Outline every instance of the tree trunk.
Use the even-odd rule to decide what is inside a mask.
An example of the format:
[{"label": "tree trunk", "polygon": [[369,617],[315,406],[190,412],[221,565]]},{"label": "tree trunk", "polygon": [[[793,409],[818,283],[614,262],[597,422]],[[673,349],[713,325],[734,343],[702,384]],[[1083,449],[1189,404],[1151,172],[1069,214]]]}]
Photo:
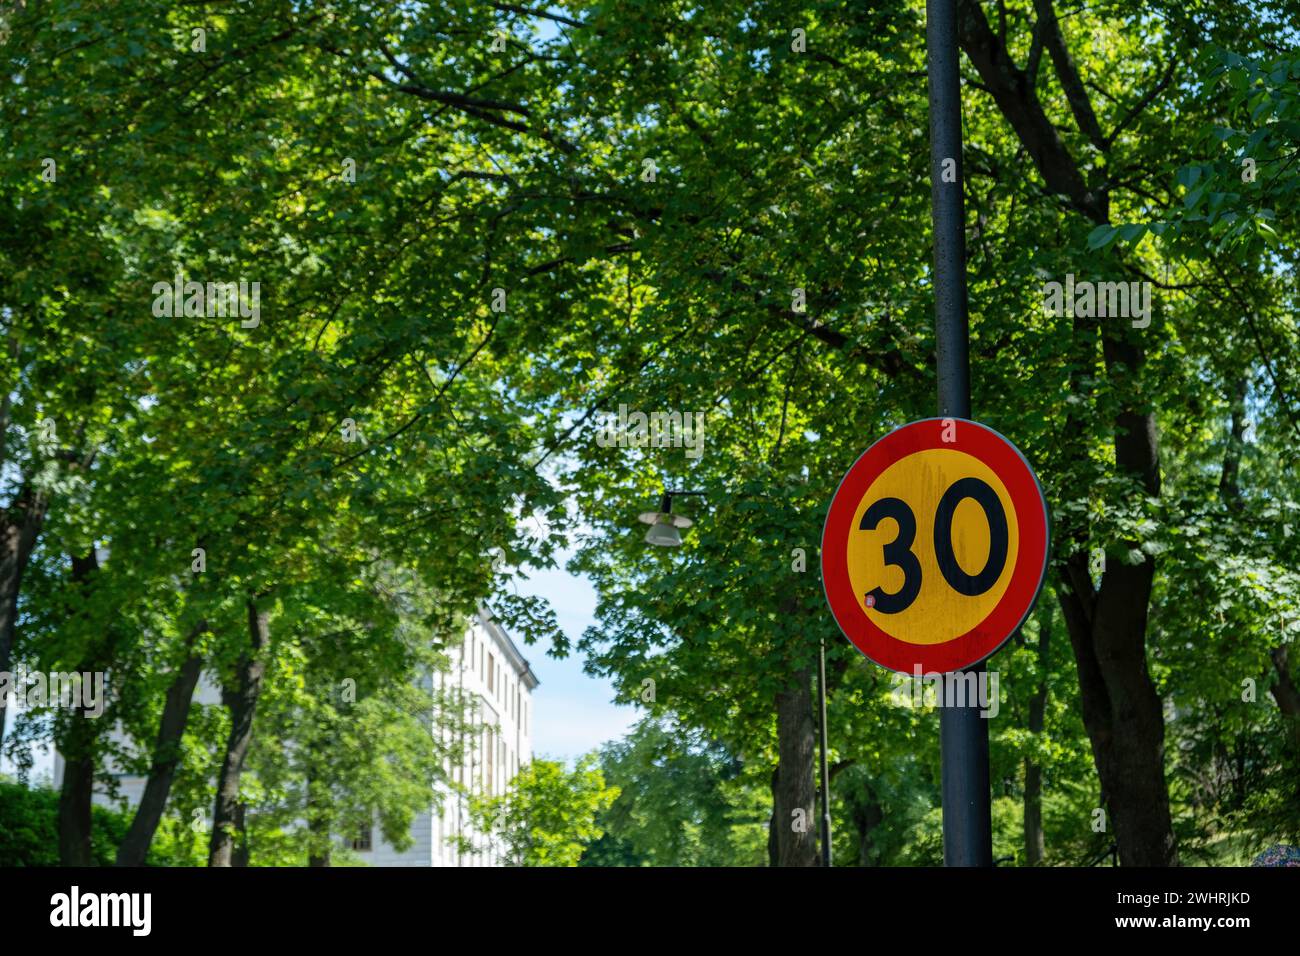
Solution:
[{"label": "tree trunk", "polygon": [[1116,565],[1108,569],[1100,592],[1090,601],[1079,593],[1087,582],[1086,555],[1075,555],[1068,561],[1070,576],[1078,591],[1058,590],[1080,677],[1082,712],[1122,866],[1173,866],[1178,862],[1164,773],[1164,728],[1162,706],[1147,669],[1144,644],[1147,604],[1153,570],[1150,560],[1137,565]]},{"label": "tree trunk", "polygon": [[1025,765],[1024,805],[1024,836],[1025,866],[1040,866],[1045,854],[1045,842],[1042,823],[1042,775],[1040,766],[1032,759],[1026,758]]},{"label": "tree trunk", "polygon": [[309,867],[331,867],[331,850],[326,846],[324,849],[309,854],[308,863]]},{"label": "tree trunk", "polygon": [[[1027,756],[1025,763],[1024,812],[1025,866],[1039,866],[1045,854],[1045,842],[1042,824],[1042,772],[1037,760]],[[1045,710],[1048,693],[1049,654],[1052,616],[1050,612],[1042,614],[1039,634],[1038,657],[1039,683],[1029,703],[1029,731],[1036,741],[1043,731]]]},{"label": "tree trunk", "polygon": [[1280,646],[1271,650],[1271,657],[1278,679],[1269,689],[1284,717],[1291,723],[1297,754],[1300,754],[1300,691],[1290,673],[1288,647]]},{"label": "tree trunk", "polygon": [[[44,494],[32,491],[30,484],[24,484],[13,503],[0,518],[0,671],[9,671],[17,618],[17,608],[23,574],[43,525],[47,504]],[[3,746],[6,724],[6,700],[0,696],[0,746]]]},{"label": "tree trunk", "polygon": [[[78,706],[65,718],[61,733],[56,734],[58,748],[65,761],[57,814],[60,864],[66,866],[91,866],[95,864],[92,843],[92,804],[99,737],[99,720],[88,716],[88,709],[78,702]],[[106,662],[112,659],[113,643],[111,635],[103,635],[91,641],[77,667],[79,673],[93,673],[106,669]],[[72,556],[71,578],[74,588],[81,590],[93,587],[93,578],[98,569],[97,555],[93,546],[86,557]]]},{"label": "tree trunk", "polygon": [[879,848],[875,846],[872,840],[872,833],[884,820],[883,808],[873,793],[867,790],[861,798],[854,801],[852,814],[854,823],[858,833],[858,865],[863,867],[879,865]]},{"label": "tree trunk", "polygon": [[58,806],[58,825],[59,857],[61,865],[83,867],[95,865],[92,844],[92,805],[95,761],[93,750],[95,732],[87,726],[88,721],[75,716],[64,741],[71,741],[69,748],[77,754],[66,759]]},{"label": "tree trunk", "polygon": [[[323,842],[318,847],[313,849],[308,858],[308,867],[331,867],[331,850],[327,843]],[[328,831],[321,832],[320,822],[316,821],[310,825],[313,832],[313,836],[323,841],[329,838]]]},{"label": "tree trunk", "polygon": [[777,800],[779,773],[779,765],[773,768],[770,783],[770,788],[773,795],[773,807],[769,822],[767,845],[768,863],[769,867],[779,866]]},{"label": "tree trunk", "polygon": [[794,672],[787,687],[776,696],[779,766],[773,794],[777,866],[818,866],[814,776],[814,730],[810,668]]},{"label": "tree trunk", "polygon": [[205,623],[195,627],[187,639],[188,656],[177,672],[168,688],[150,769],[144,792],[129,829],[118,849],[116,863],[120,866],[143,866],[156,830],[161,820],[180,758],[180,748],[190,712],[194,691],[201,673],[203,659],[193,651],[194,643],[207,627]]},{"label": "tree trunk", "polygon": [[320,742],[314,731],[306,749],[307,766],[306,771],[306,820],[311,839],[311,847],[308,857],[308,867],[329,867],[331,863],[331,818],[329,802],[325,797],[325,787],[316,771],[317,763],[322,758]]},{"label": "tree trunk", "polygon": [[247,808],[246,802],[241,800],[237,804],[235,814],[235,825],[236,839],[232,854],[231,865],[235,867],[248,867],[250,863],[251,851],[246,824]]},{"label": "tree trunk", "polygon": [[239,791],[243,766],[252,738],[254,716],[261,689],[265,666],[263,654],[269,642],[269,612],[259,610],[254,599],[247,600],[249,636],[249,646],[237,664],[234,681],[223,689],[223,701],[230,712],[231,724],[224,757],[218,777],[209,854],[209,867],[232,867],[237,832],[239,828]]},{"label": "tree trunk", "polygon": [[[1176,865],[1177,857],[1163,767],[1164,715],[1146,666],[1145,635],[1154,571],[1153,560],[1144,554],[1136,565],[1115,564],[1105,571],[1100,589],[1095,589],[1087,573],[1087,553],[1077,550],[1067,559],[1058,591],[1079,673],[1083,715],[1124,865]],[[1094,188],[1043,109],[1031,78],[1013,60],[1001,35],[993,31],[978,0],[959,0],[959,43],[1048,188],[1097,225],[1109,224],[1109,198],[1105,190]],[[1117,383],[1119,402],[1113,421],[1116,472],[1140,481],[1148,497],[1160,494],[1160,470],[1155,419],[1141,388],[1142,348],[1113,324],[1100,325],[1075,317],[1074,344],[1089,344],[1100,334],[1106,371]],[[1069,104],[1084,133],[1088,134],[1086,91],[1073,81],[1068,51],[1059,43],[1051,52]],[[1067,421],[1063,438],[1075,461],[1087,462],[1086,427],[1081,410]],[[1089,388],[1079,377],[1092,366],[1092,355],[1085,355],[1071,379],[1071,394],[1086,394]],[[1086,536],[1076,527],[1065,536],[1084,548]],[[1037,3],[1040,20],[1050,11],[1050,1]],[[1123,542],[1132,551],[1137,543]]]}]

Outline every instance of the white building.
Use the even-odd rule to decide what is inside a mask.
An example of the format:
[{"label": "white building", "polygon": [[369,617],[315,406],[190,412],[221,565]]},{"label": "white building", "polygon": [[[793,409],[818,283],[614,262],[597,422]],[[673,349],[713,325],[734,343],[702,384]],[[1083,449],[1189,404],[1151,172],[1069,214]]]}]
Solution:
[{"label": "white building", "polygon": [[[532,691],[539,685],[526,660],[487,609],[481,609],[459,649],[452,650],[450,671],[435,676],[441,689],[458,688],[466,700],[477,701],[477,713],[470,715],[482,726],[474,741],[467,741],[465,758],[460,767],[446,767],[449,779],[480,794],[502,794],[512,778],[532,758]],[[412,824],[413,846],[400,853],[383,841],[376,826],[351,844],[365,862],[375,866],[500,866],[501,849],[471,828],[463,798],[444,788],[441,814],[434,808],[418,816]],[[460,852],[456,837],[468,838],[475,851]]]},{"label": "white building", "polygon": [[[481,726],[473,741],[464,741],[465,758],[460,767],[444,767],[449,779],[480,794],[501,794],[521,767],[532,761],[533,691],[539,683],[526,660],[487,609],[482,607],[470,626],[461,647],[450,650],[451,664],[449,671],[432,676],[439,690],[460,690],[460,698],[469,702],[469,718]],[[440,811],[431,798],[430,808],[414,817],[411,830],[414,843],[401,853],[383,840],[377,824],[348,842],[364,863],[375,866],[492,866],[501,864],[501,849],[470,826],[465,801],[448,787],[443,787]],[[120,795],[134,808],[143,794],[146,777],[120,773],[117,777]],[[196,703],[220,704],[220,691],[204,675],[196,689]],[[60,787],[64,766],[61,755],[54,753],[54,786]],[[462,852],[457,837],[469,840],[473,852]],[[96,792],[96,802],[112,804],[104,793]]]}]

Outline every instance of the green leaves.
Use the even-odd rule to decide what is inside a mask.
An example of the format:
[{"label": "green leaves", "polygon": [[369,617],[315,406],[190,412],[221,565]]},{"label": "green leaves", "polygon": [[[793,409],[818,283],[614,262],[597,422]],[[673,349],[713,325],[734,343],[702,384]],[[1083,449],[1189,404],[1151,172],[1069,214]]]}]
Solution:
[{"label": "green leaves", "polygon": [[1147,224],[1135,223],[1129,223],[1118,226],[1105,225],[1094,228],[1088,235],[1086,240],[1088,249],[1106,249],[1119,240],[1129,243],[1136,243],[1150,231],[1155,232],[1160,223],[1154,227]]},{"label": "green leaves", "polygon": [[[317,819],[347,826],[374,810],[395,837],[431,767],[411,724],[374,695],[347,712],[312,690],[320,673],[398,692],[414,666],[414,619],[391,599],[395,586],[448,641],[458,616],[490,597],[509,630],[561,657],[574,650],[545,601],[512,596],[510,576],[551,565],[567,531],[582,529],[573,565],[597,586],[599,622],[576,647],[624,700],[680,722],[681,734],[642,730],[604,765],[662,814],[625,799],[601,811],[603,784],[545,764],[490,819],[517,835],[522,860],[570,862],[609,818],[621,854],[703,861],[728,812],[756,815],[774,756],[774,697],[826,642],[831,649],[833,746],[857,767],[859,790],[904,823],[877,844],[881,860],[932,850],[933,764],[926,717],[887,704],[876,673],[851,653],[826,617],[815,549],[837,479],[875,436],[933,411],[933,350],[922,17],[917,4],[801,5],[686,7],[667,16],[638,0],[613,0],[575,10],[588,27],[528,33],[519,14],[505,52],[488,46],[503,11],[485,3],[356,4],[321,12],[257,1],[237,29],[216,20],[204,55],[171,42],[186,15],[152,2],[117,2],[87,21],[72,2],[46,4],[6,46],[15,64],[0,105],[0,318],[13,348],[0,354],[14,398],[3,451],[14,472],[55,496],[23,601],[22,655],[76,657],[99,625],[117,618],[135,637],[116,664],[137,695],[123,709],[131,733],[146,742],[189,621],[211,619],[204,649],[217,676],[239,655],[244,597],[262,592],[275,609],[264,732],[255,743],[257,826],[289,859],[310,847],[287,836],[308,770],[332,783]],[[994,103],[973,85],[966,92],[974,408],[1028,452],[1053,503],[1057,556],[1097,548],[1116,566],[1155,568],[1153,669],[1194,716],[1171,728],[1179,742],[1208,733],[1232,681],[1202,679],[1226,657],[1237,671],[1264,672],[1273,610],[1294,602],[1295,541],[1264,508],[1296,498],[1291,448],[1299,354],[1291,271],[1300,133],[1300,59],[1270,53],[1251,11],[1225,6],[1212,33],[1237,48],[1193,58],[1179,25],[1126,4],[1069,17],[1064,30],[1111,147],[1085,146],[1047,68],[1039,73],[1049,118],[1112,218],[1098,226],[1053,199]],[[1094,799],[1068,654],[1040,666],[1027,652],[1005,660],[1012,711],[1045,675],[1053,693],[1048,735],[1028,732],[1025,713],[994,744],[1001,779],[1015,780],[1027,755],[1058,766],[1061,807]],[[1155,323],[1108,338],[1109,328],[1042,312],[1042,283],[1094,271],[1156,282]],[[263,325],[152,316],[147,290],[180,268],[189,276],[262,282]],[[639,411],[706,412],[709,425],[702,459],[673,448],[600,447],[591,427],[622,402]],[[1242,517],[1202,522],[1224,472],[1227,387],[1245,379],[1259,436],[1241,457]],[[1158,501],[1121,476],[1117,411],[1127,403],[1156,410],[1165,492]],[[695,520],[680,550],[648,550],[635,519],[667,486],[708,492],[675,505]],[[113,553],[86,622],[70,623],[66,557],[98,542]],[[223,735],[220,708],[201,714],[191,735],[184,809],[207,802],[205,754]],[[87,470],[38,453],[32,437],[48,416]],[[1252,747],[1277,729],[1257,711],[1231,710]],[[678,771],[708,778],[682,809],[663,781]],[[1143,357],[1108,365],[1107,351],[1141,342]],[[1008,24],[1019,57],[1033,45],[1027,23]],[[745,786],[714,786],[733,760],[744,768]],[[808,27],[808,51],[790,50],[789,29]],[[58,159],[57,182],[37,178],[44,157]],[[200,541],[209,571],[187,570]],[[657,160],[657,181],[639,179],[646,157]],[[399,73],[435,98],[397,89]],[[350,418],[366,442],[342,441]],[[290,754],[279,739],[322,748]]]},{"label": "green leaves", "polygon": [[602,772],[592,756],[579,759],[571,771],[557,761],[535,759],[517,774],[504,796],[471,799],[470,811],[479,829],[501,839],[510,865],[565,867],[576,866],[585,850],[602,836],[601,816],[620,794],[618,788],[607,786]]}]

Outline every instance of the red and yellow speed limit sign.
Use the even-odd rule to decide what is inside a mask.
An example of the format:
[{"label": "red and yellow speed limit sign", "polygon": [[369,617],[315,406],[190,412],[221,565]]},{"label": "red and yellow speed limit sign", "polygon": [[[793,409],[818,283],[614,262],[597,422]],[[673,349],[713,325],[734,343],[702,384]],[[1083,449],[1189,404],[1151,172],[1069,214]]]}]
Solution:
[{"label": "red and yellow speed limit sign", "polygon": [[828,602],[840,629],[861,652],[880,665],[900,672],[947,672],[975,665],[995,652],[1023,622],[1037,599],[1046,570],[1049,530],[1045,500],[1032,469],[1013,444],[992,429],[965,419],[937,418],[907,424],[874,443],[850,468],[832,501],[823,533],[821,555],[823,582]]}]

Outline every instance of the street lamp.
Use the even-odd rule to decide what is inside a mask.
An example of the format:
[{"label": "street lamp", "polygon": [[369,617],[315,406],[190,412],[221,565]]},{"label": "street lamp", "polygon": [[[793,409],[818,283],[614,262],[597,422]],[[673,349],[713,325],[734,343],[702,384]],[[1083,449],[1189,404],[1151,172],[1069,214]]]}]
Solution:
[{"label": "street lamp", "polygon": [[[819,655],[818,691],[820,718],[819,722],[820,752],[819,757],[821,784],[821,853],[822,865],[828,867],[832,866],[831,847],[831,826],[829,806],[829,781],[827,765],[827,705],[825,651],[824,637],[820,642]],[[648,543],[661,546],[676,547],[682,544],[679,529],[689,528],[693,523],[690,519],[672,513],[672,498],[679,496],[705,496],[704,491],[669,491],[665,489],[662,497],[660,510],[640,513],[638,520],[651,526],[643,539]]]},{"label": "street lamp", "polygon": [[697,491],[665,491],[662,497],[660,510],[641,513],[637,519],[651,526],[643,539],[648,543],[668,547],[676,547],[682,544],[679,529],[689,528],[694,523],[688,518],[672,513],[672,498],[676,496],[691,495],[702,496],[705,492]]}]

